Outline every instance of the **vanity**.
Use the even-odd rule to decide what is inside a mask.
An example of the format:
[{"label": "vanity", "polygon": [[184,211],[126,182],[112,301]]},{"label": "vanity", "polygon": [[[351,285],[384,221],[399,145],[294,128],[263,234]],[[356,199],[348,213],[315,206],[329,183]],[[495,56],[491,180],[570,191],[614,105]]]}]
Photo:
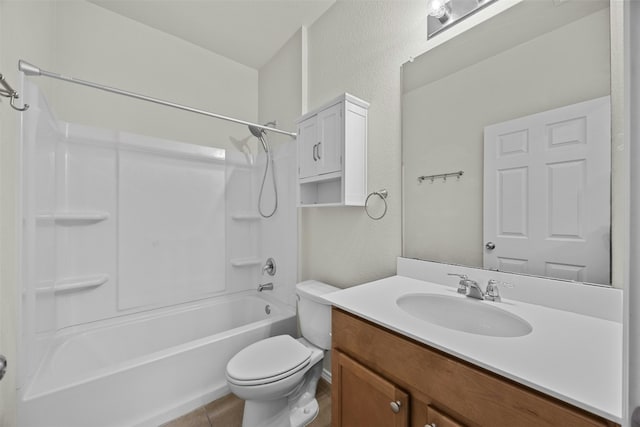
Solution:
[{"label": "vanity", "polygon": [[[614,306],[621,301],[620,291],[610,288],[582,289],[582,313],[562,309],[563,284],[558,282],[558,295],[546,294],[555,301],[552,307],[506,298],[496,302],[472,299],[457,292],[457,278],[447,277],[445,265],[401,258],[398,263],[398,275],[340,291],[328,297],[334,306],[332,314],[332,426],[433,426],[437,427],[480,426],[617,426],[621,418],[622,324],[587,311],[590,303]],[[415,309],[435,298],[448,309],[440,313],[423,316]],[[503,312],[496,322],[513,325],[496,331],[491,325],[491,313],[485,315],[484,308],[465,310],[466,304]],[[515,282],[509,296],[526,295],[528,283]],[[421,279],[420,269],[428,270],[432,263],[431,274],[443,277],[437,283]],[[479,276],[493,274],[503,281],[508,274],[477,270]],[[489,329],[472,329],[489,322]],[[527,278],[523,282],[532,281],[549,279]],[[474,272],[465,269],[470,278]],[[485,281],[479,281],[483,290]]]}]

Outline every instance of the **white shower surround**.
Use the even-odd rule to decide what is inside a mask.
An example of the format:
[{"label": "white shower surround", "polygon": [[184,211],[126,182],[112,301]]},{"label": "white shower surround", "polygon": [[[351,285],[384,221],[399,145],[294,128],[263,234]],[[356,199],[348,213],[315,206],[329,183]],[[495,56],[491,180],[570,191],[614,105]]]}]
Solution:
[{"label": "white shower surround", "polygon": [[[257,140],[248,134],[244,140],[231,139],[238,151],[194,145],[55,121],[37,87],[27,81],[25,93],[32,115],[23,123],[23,288],[21,349],[22,359],[19,375],[18,421],[22,427],[149,426],[168,420],[228,393],[224,374],[227,361],[242,348],[258,340],[278,334],[296,334],[294,286],[296,277],[296,243],[297,216],[294,208],[295,144],[282,145],[274,157],[279,193],[279,212],[267,221],[258,216],[256,206],[264,164],[264,155],[255,156]],[[260,266],[269,255],[277,258],[278,274],[274,277],[260,276]],[[275,282],[275,291],[265,295],[256,293],[258,283]],[[269,181],[265,187],[267,204],[272,201]]]}]

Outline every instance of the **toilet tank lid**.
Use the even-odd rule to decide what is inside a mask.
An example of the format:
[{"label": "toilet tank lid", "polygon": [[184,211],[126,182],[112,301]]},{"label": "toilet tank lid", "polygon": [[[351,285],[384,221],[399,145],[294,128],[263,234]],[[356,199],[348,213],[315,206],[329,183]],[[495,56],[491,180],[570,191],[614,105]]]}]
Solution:
[{"label": "toilet tank lid", "polygon": [[324,295],[335,292],[340,291],[341,289],[316,280],[307,280],[296,285],[296,292],[299,296],[313,300],[320,303],[327,304],[329,303],[323,298]]}]

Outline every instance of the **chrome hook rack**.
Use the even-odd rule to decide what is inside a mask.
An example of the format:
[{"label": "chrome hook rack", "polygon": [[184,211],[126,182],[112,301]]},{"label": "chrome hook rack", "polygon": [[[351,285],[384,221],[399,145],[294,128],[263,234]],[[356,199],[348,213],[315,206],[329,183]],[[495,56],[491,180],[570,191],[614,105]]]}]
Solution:
[{"label": "chrome hook rack", "polygon": [[440,174],[419,176],[418,179],[417,177],[419,183],[421,183],[426,180],[430,180],[432,184],[433,183],[435,179],[439,179],[439,178],[446,182],[448,176],[449,177],[456,177],[458,180],[464,173],[464,171],[460,170],[461,171]]},{"label": "chrome hook rack", "polygon": [[19,99],[19,94],[11,87],[2,74],[0,74],[0,86],[2,86],[0,89],[0,96],[7,97],[5,98],[10,98],[10,104],[12,108],[16,110],[21,112],[25,111],[29,108],[29,104],[24,104],[21,108],[15,104],[15,100]]}]

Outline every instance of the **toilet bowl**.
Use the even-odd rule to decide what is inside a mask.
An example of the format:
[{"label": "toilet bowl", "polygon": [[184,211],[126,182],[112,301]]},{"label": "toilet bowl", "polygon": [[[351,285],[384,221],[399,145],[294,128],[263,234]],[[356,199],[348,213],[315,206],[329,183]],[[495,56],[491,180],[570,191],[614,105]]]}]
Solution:
[{"label": "toilet bowl", "polygon": [[325,351],[331,348],[330,304],[322,297],[328,293],[338,291],[339,289],[317,281],[306,281],[295,286],[298,299],[298,314],[303,337],[296,339],[288,335],[281,335],[267,338],[250,345],[239,352],[228,362],[226,372],[227,382],[231,392],[245,401],[242,427],[301,427],[311,422],[317,415],[319,409],[315,396],[317,384],[322,372],[322,361]]}]

